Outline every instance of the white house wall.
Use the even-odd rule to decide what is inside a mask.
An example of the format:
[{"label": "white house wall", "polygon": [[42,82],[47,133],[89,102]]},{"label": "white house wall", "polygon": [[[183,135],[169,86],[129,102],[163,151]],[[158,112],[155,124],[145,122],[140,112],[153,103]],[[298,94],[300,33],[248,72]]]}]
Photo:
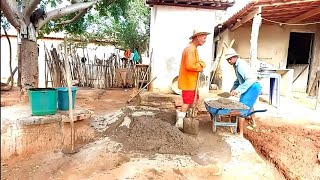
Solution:
[{"label": "white house wall", "polygon": [[[10,76],[9,61],[10,57],[8,40],[7,39],[5,36],[1,36],[1,82],[3,82],[5,83]],[[9,37],[11,43],[12,53],[12,71],[17,65],[17,57],[16,59],[17,51],[17,38],[13,37]],[[17,74],[17,71],[14,77],[16,82],[18,72]]]},{"label": "white house wall", "polygon": [[[164,6],[153,6],[151,12],[151,21],[150,44],[150,51],[153,51],[152,66],[152,77],[158,77],[153,83],[153,91],[167,93],[172,92],[171,87],[171,83],[174,77],[178,76],[181,58],[183,49],[187,46],[190,41],[189,38],[192,34],[194,27],[201,27],[208,31],[213,33],[215,22],[215,10],[207,10],[191,8],[174,7]],[[207,37],[207,41],[202,47],[198,47],[199,56],[207,63],[207,68],[205,68],[204,73],[207,79],[206,84],[201,90],[203,93],[208,92],[209,80],[209,74],[211,70],[213,39],[212,34]]]}]

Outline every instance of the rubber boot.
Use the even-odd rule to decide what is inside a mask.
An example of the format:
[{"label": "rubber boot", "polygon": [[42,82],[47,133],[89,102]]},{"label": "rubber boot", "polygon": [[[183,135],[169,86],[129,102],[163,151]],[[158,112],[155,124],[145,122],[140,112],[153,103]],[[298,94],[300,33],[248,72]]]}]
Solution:
[{"label": "rubber boot", "polygon": [[180,129],[183,129],[183,119],[185,118],[186,114],[185,112],[180,112],[182,111],[178,110],[176,112],[176,122],[175,126]]}]

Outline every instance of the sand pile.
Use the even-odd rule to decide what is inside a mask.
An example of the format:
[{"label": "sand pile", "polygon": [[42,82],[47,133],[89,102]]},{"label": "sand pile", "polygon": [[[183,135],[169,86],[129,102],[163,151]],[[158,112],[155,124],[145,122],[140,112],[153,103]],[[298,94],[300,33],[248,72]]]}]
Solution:
[{"label": "sand pile", "polygon": [[225,98],[220,98],[216,100],[210,100],[208,103],[209,106],[216,108],[233,109],[249,109],[248,106],[245,105],[241,103],[240,102]]},{"label": "sand pile", "polygon": [[131,147],[137,150],[147,151],[166,154],[173,154],[192,155],[196,152],[200,145],[198,141],[194,138],[182,133],[182,132],[175,127],[168,123],[156,118],[149,119],[146,117],[139,117],[134,120],[130,126],[128,137],[128,141]]}]

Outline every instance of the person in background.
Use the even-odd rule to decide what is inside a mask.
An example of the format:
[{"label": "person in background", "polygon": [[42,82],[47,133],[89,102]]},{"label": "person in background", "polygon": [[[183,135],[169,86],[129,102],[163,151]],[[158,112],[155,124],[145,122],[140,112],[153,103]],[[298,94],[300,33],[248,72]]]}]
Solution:
[{"label": "person in background", "polygon": [[[231,96],[235,96],[240,95],[240,102],[248,106],[249,108],[248,112],[246,113],[249,114],[253,109],[253,107],[258,97],[261,92],[261,85],[257,82],[257,78],[256,74],[246,61],[242,60],[235,50],[231,48],[229,48],[226,53],[225,55],[225,59],[227,60],[229,64],[233,66],[237,78],[234,82],[233,86],[230,91]],[[247,115],[242,116],[244,117],[240,117],[238,124],[239,130],[239,134],[242,138],[243,136],[243,129],[245,118]],[[253,114],[251,117],[255,126],[254,118]]]},{"label": "person in background", "polygon": [[[191,41],[188,45],[183,51],[181,61],[179,74],[178,81],[178,88],[182,91],[182,95],[183,103],[181,107],[181,110],[177,110],[176,121],[175,126],[182,130],[183,127],[183,120],[187,112],[191,107],[193,103],[195,95],[196,84],[198,73],[202,71],[206,66],[205,62],[199,59],[197,48],[198,46],[202,46],[206,41],[206,38],[209,32],[202,31],[198,29],[195,29],[192,36],[189,38]],[[199,99],[199,95],[197,93],[197,100]]]},{"label": "person in background", "polygon": [[129,60],[131,53],[130,49],[126,49],[124,52],[124,57],[128,60]]}]

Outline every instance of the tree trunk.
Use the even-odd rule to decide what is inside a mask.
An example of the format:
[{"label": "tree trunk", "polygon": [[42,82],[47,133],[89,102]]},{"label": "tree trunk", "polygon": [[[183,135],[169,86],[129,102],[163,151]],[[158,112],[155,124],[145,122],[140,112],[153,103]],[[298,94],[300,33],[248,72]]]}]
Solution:
[{"label": "tree trunk", "polygon": [[21,101],[25,102],[28,101],[28,96],[27,92],[28,88],[33,87],[37,88],[38,86],[38,58],[37,43],[33,41],[31,41],[27,39],[22,39],[21,42],[21,69],[22,69],[21,76],[21,83],[22,87],[21,92]]}]

